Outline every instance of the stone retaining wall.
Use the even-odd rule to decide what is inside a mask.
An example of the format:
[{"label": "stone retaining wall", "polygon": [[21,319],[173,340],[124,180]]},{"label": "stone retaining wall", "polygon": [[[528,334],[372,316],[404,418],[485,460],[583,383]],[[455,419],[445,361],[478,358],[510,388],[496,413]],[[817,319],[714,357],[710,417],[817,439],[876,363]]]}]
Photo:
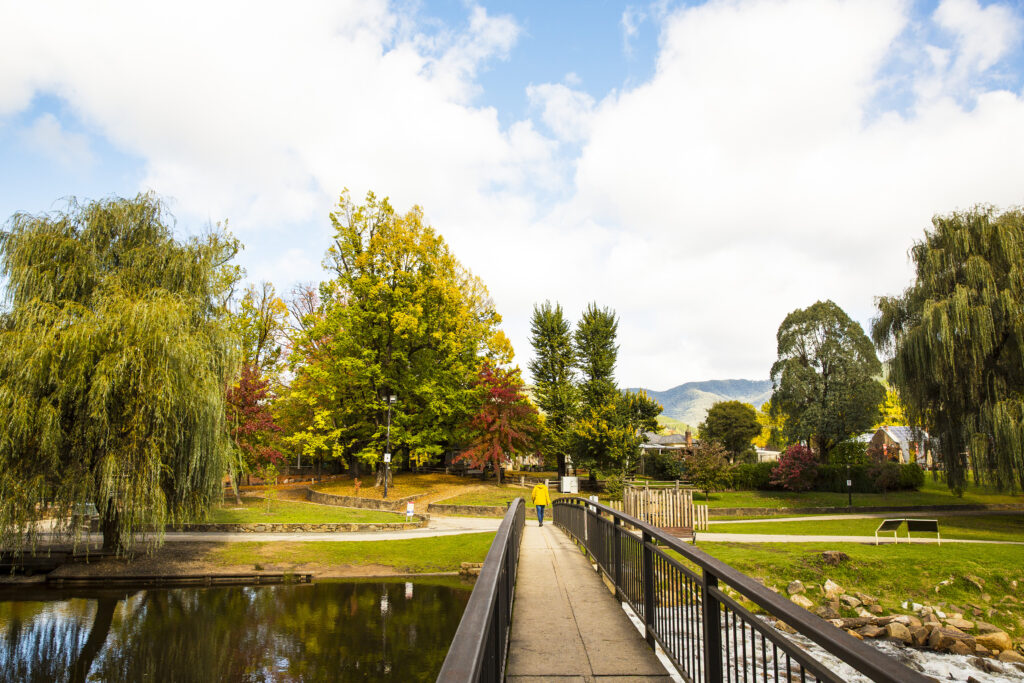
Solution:
[{"label": "stone retaining wall", "polygon": [[397,512],[405,512],[407,503],[415,500],[425,494],[420,494],[392,500],[382,500],[348,496],[343,496],[325,493],[311,489],[307,489],[307,498],[310,502],[327,505],[355,508]]},{"label": "stone retaining wall", "polygon": [[387,531],[398,531],[426,527],[429,522],[429,516],[416,515],[413,522],[351,523],[259,523],[239,524],[219,523],[197,524],[187,524],[180,527],[167,526],[167,531],[210,532],[259,533],[310,532],[333,533]]},{"label": "stone retaining wall", "polygon": [[430,503],[428,506],[428,512],[432,514],[483,516],[490,516],[503,517],[507,511],[507,506],[458,505],[448,504]]},{"label": "stone retaining wall", "polygon": [[[958,505],[903,506],[858,506],[851,509],[853,513],[919,512],[980,511],[1009,511],[1024,510],[1024,505],[1014,504],[968,504]],[[709,514],[717,516],[765,516],[781,514],[838,514],[852,512],[850,507],[801,507],[799,508],[709,508]],[[695,498],[694,503],[702,503]]]}]

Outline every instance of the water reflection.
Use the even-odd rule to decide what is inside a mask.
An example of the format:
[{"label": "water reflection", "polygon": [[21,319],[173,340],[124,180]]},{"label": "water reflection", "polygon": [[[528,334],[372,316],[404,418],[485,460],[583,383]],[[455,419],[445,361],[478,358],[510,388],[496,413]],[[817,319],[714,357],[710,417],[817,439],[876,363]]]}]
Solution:
[{"label": "water reflection", "polygon": [[0,681],[238,681],[435,680],[470,593],[468,587],[454,583],[431,584],[399,582],[325,582],[308,585],[261,587],[228,587],[131,590],[51,591],[21,588],[16,595],[0,594]]}]

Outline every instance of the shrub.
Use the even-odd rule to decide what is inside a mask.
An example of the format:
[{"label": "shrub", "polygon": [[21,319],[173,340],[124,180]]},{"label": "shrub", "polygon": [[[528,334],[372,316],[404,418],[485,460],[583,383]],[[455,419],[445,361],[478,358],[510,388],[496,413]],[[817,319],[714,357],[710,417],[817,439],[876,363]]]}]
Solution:
[{"label": "shrub", "polygon": [[689,454],[685,459],[686,473],[696,489],[704,491],[706,500],[711,490],[718,490],[728,486],[732,479],[732,466],[728,463],[726,450],[717,442],[710,442],[704,441],[697,446],[693,453]]},{"label": "shrub", "polygon": [[604,491],[609,500],[622,500],[624,487],[623,477],[620,475],[611,475],[605,481]]},{"label": "shrub", "polygon": [[813,488],[817,475],[818,465],[816,457],[810,448],[799,445],[792,445],[780,457],[777,465],[773,468],[771,483],[792,491],[806,491]]},{"label": "shrub", "polygon": [[890,490],[894,490],[900,485],[900,465],[894,462],[883,462],[870,466],[869,473],[877,489],[884,494]]},{"label": "shrub", "polygon": [[776,466],[771,461],[762,463],[740,464],[733,469],[732,488],[748,490],[766,490],[771,488],[772,469]]},{"label": "shrub", "polygon": [[679,479],[683,477],[685,471],[685,467],[682,459],[670,453],[652,453],[645,456],[645,471],[648,476],[655,480],[669,481]]},{"label": "shrub", "polygon": [[[847,469],[845,465],[823,465],[819,467],[814,489],[820,491],[826,491],[843,493],[847,491]],[[852,492],[857,493],[872,493],[877,492],[873,479],[868,472],[868,465],[858,464],[850,467],[849,477],[852,481]]]},{"label": "shrub", "polygon": [[904,490],[916,490],[923,486],[925,477],[924,472],[918,464],[914,463],[900,465],[899,484],[899,489]]}]

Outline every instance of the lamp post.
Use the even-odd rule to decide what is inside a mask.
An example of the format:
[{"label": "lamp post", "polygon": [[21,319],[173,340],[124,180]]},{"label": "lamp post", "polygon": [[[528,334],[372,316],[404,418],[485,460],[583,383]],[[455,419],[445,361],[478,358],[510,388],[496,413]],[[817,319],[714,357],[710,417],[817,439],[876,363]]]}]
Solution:
[{"label": "lamp post", "polygon": [[386,449],[384,455],[384,480],[383,499],[387,499],[391,455],[390,448],[390,431],[392,406],[397,400],[397,396],[392,394],[387,397],[388,407]]},{"label": "lamp post", "polygon": [[848,492],[848,506],[852,511],[852,489],[851,466],[851,459],[852,455],[848,452],[847,454],[846,473]]}]

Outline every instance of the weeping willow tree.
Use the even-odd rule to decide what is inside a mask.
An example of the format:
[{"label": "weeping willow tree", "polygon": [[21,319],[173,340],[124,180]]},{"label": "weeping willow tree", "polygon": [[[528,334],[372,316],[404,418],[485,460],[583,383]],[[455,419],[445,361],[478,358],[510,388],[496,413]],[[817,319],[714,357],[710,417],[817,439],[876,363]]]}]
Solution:
[{"label": "weeping willow tree", "polygon": [[224,316],[224,301],[237,276],[235,268],[227,264],[239,248],[236,240],[218,230],[184,241],[175,240],[160,201],[151,194],[79,204],[72,199],[66,211],[43,215],[14,214],[0,234],[0,270],[7,285],[0,337],[0,543],[21,550],[34,545],[42,517],[55,519],[59,531],[80,535],[69,520],[77,507],[92,502],[100,515],[104,547],[128,554],[139,531],[149,549],[160,541],[162,526],[202,514],[219,491],[229,447],[224,427],[224,389],[235,364],[235,345]]},{"label": "weeping willow tree", "polygon": [[901,296],[878,299],[879,316],[873,323],[873,338],[881,348],[892,355],[890,380],[897,388],[912,423],[929,428],[938,441],[936,451],[947,470],[949,487],[962,493],[968,471],[973,471],[976,481],[991,483],[1003,490],[1024,487],[1024,214],[1018,209],[999,214],[990,207],[978,207],[972,210],[933,218],[933,229],[910,249],[916,268],[916,281]]}]

